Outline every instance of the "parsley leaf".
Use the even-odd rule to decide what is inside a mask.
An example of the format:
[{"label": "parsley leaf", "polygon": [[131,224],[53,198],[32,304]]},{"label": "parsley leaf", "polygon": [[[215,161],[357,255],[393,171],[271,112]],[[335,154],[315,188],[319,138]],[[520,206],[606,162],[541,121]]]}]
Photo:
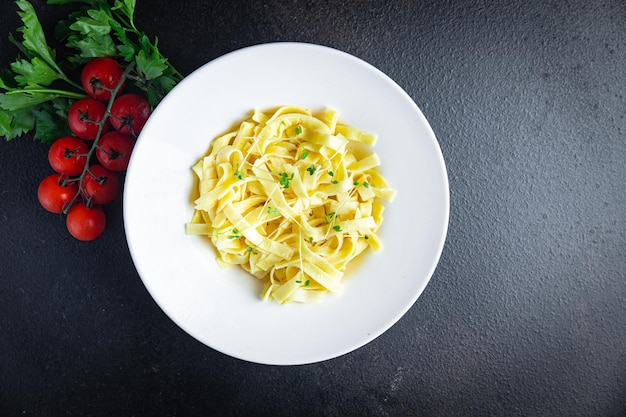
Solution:
[{"label": "parsley leaf", "polygon": [[68,38],[67,46],[78,50],[80,55],[69,58],[69,61],[74,64],[81,64],[86,63],[89,59],[101,56],[115,56],[117,50],[113,41],[109,35],[80,36],[72,34]]},{"label": "parsley leaf", "polygon": [[155,44],[150,51],[140,50],[136,57],[137,69],[145,78],[147,80],[151,80],[157,78],[162,75],[167,67],[166,60],[159,52]]},{"label": "parsley leaf", "polygon": [[108,14],[103,10],[92,10],[87,10],[87,15],[79,18],[75,22],[69,26],[70,29],[84,35],[96,36],[101,35],[108,35],[111,31],[111,27]]},{"label": "parsley leaf", "polygon": [[129,19],[134,28],[133,17],[136,4],[136,0],[127,0],[119,1],[121,0],[116,0],[112,10],[119,10],[126,15]]},{"label": "parsley leaf", "polygon": [[51,68],[48,64],[38,57],[34,57],[30,62],[24,59],[18,59],[10,65],[11,68],[16,75],[14,80],[21,85],[36,85],[47,86],[59,78],[59,74]]},{"label": "parsley leaf", "polygon": [[51,67],[59,70],[55,60],[56,53],[48,45],[46,41],[44,32],[33,7],[28,1],[22,0],[17,0],[16,5],[22,10],[18,14],[24,25],[16,30],[22,33],[23,37],[22,44],[29,53],[29,57],[33,57],[38,56],[43,61]]},{"label": "parsley leaf", "polygon": [[70,100],[59,99],[44,103],[41,107],[32,111],[36,119],[35,125],[36,129],[34,139],[43,142],[50,142],[61,136],[68,136],[73,134],[65,120],[67,120],[67,114],[71,105]]},{"label": "parsley leaf", "polygon": [[[0,108],[7,112],[14,112],[31,108],[31,107],[39,105],[51,99],[49,95],[41,93],[34,93],[27,90],[14,94],[13,90],[7,93],[0,93]],[[55,96],[51,98],[58,98]]]},{"label": "parsley leaf", "polygon": [[5,136],[8,141],[23,134],[33,129],[35,125],[35,118],[33,112],[28,108],[10,112],[4,111],[0,111],[0,135]]}]

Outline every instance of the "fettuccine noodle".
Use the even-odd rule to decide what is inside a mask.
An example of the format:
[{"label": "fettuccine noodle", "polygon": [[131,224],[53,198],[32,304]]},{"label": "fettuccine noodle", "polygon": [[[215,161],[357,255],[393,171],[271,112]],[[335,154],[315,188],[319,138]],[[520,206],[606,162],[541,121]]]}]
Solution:
[{"label": "fettuccine noodle", "polygon": [[217,261],[220,266],[238,265],[266,284],[261,297],[283,303],[292,301],[308,302],[325,293],[339,291],[347,264],[369,247],[378,252],[382,246],[377,233],[383,221],[384,201],[392,201],[395,192],[377,170],[380,163],[378,155],[370,150],[376,141],[376,135],[339,123],[339,113],[327,108],[319,117],[302,108],[287,106],[268,114],[257,111],[236,130],[214,139],[207,154],[192,167],[199,180],[199,194],[192,219],[185,227],[188,234],[209,236],[217,251]]}]

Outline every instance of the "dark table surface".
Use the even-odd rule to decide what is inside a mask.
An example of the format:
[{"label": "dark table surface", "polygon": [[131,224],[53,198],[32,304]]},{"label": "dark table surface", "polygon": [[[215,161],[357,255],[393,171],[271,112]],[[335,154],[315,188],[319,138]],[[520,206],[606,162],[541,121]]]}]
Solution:
[{"label": "dark table surface", "polygon": [[[67,234],[63,218],[43,211],[35,196],[39,181],[50,172],[46,157],[48,146],[24,137],[0,145],[0,415],[5,416],[208,416],[625,416],[626,404],[626,2],[617,1],[340,1],[267,1],[251,4],[215,1],[138,0],[136,26],[159,39],[160,49],[184,75],[227,52],[255,44],[284,40],[324,44],[352,54],[380,68],[409,93],[427,117],[440,143],[449,174],[451,207],[448,237],[440,262],[426,290],[405,316],[386,333],[354,352],[322,363],[288,367],[259,365],[235,359],[204,346],[177,327],[153,301],[134,268],[125,239],[120,199],[106,209],[110,224],[101,239],[81,244]],[[3,0],[0,20],[0,64],[5,68],[17,53],[6,37],[20,24],[12,1]],[[68,9],[33,1],[48,32]]]}]

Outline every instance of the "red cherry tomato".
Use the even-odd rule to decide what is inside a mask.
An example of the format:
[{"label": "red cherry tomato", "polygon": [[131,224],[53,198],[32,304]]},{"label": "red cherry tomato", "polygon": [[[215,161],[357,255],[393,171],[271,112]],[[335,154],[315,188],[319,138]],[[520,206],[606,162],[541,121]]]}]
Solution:
[{"label": "red cherry tomato", "polygon": [[151,109],[148,101],[144,98],[136,94],[129,93],[122,95],[115,99],[112,105],[111,110],[110,122],[114,129],[122,133],[137,137],[151,114]]},{"label": "red cherry tomato", "polygon": [[[98,100],[91,98],[85,98],[76,101],[70,108],[68,115],[68,120],[69,126],[73,133],[80,138],[88,140],[93,140],[97,135],[99,127],[99,122],[103,120],[106,112],[106,105]],[[109,120],[105,119],[103,132],[108,130],[109,126]]]},{"label": "red cherry tomato", "polygon": [[70,209],[66,218],[66,225],[69,232],[74,238],[83,241],[92,241],[101,235],[106,226],[106,217],[102,208],[99,207],[87,208],[83,202],[76,202]]},{"label": "red cherry tomato", "polygon": [[62,213],[64,208],[76,195],[78,191],[78,187],[75,181],[70,182],[64,181],[67,177],[57,174],[52,174],[42,180],[38,188],[38,199],[41,205],[47,210],[53,213]]},{"label": "red cherry tomato", "polygon": [[123,134],[115,131],[111,131],[102,136],[98,143],[98,147],[96,150],[96,156],[99,162],[105,167],[113,171],[123,171],[127,169],[130,156],[134,147],[135,140],[132,136]]},{"label": "red cherry tomato", "polygon": [[91,199],[92,203],[96,205],[103,205],[111,203],[118,195],[120,188],[120,182],[117,174],[101,165],[95,165],[90,166],[88,174],[84,177],[83,186],[87,198]]},{"label": "red cherry tomato", "polygon": [[70,136],[65,136],[56,140],[50,147],[48,155],[48,159],[51,166],[57,173],[64,174],[68,176],[76,176],[82,172],[87,161],[86,155],[89,151],[89,147],[80,139]]},{"label": "red cherry tomato", "polygon": [[[91,60],[84,66],[81,75],[81,83],[86,92],[93,98],[104,101],[108,101],[111,95],[111,90],[115,89],[122,77],[124,71],[117,61],[108,57],[99,57]],[[119,91],[123,88],[123,84]]]}]

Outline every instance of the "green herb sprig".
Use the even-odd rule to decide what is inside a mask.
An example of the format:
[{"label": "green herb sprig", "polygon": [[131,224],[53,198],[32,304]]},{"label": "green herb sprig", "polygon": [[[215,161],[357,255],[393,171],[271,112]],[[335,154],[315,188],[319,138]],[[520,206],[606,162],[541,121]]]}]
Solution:
[{"label": "green herb sprig", "polygon": [[230,235],[227,236],[227,238],[232,240],[235,239],[241,239],[242,236],[237,228],[233,228]]},{"label": "green herb sprig", "polygon": [[296,280],[296,283],[303,284],[303,286],[307,287],[310,286],[310,280],[305,280],[304,283],[303,282],[302,280]]},{"label": "green herb sprig", "polygon": [[138,30],[134,22],[136,0],[114,0],[112,7],[109,0],[48,0],[48,4],[87,3],[76,12],[70,15],[68,20],[61,21],[54,32],[58,39],[66,41],[66,47],[76,50],[79,54],[67,56],[67,60],[72,64],[80,65],[97,56],[107,56],[120,58],[129,63],[134,61],[137,68],[136,85],[146,92],[150,105],[156,105],[183,76],[171,65],[158,49],[158,37],[151,41],[145,32]]},{"label": "green herb sprig", "polygon": [[279,174],[279,183],[284,189],[288,189],[290,186],[290,182],[294,177],[294,173],[290,173],[292,174],[290,175],[284,172],[283,172]]},{"label": "green herb sprig", "polygon": [[239,166],[237,166],[237,168],[233,174],[238,180],[243,180],[245,179],[245,175],[241,172]]},{"label": "green herb sprig", "polygon": [[134,62],[135,70],[128,78],[136,87],[145,92],[149,102],[154,107],[183,77],[158,50],[157,40],[151,41],[147,35],[136,28],[133,18],[136,0],[48,0],[48,4],[81,4],[80,8],[58,23],[55,32],[55,41],[67,45],[67,52],[61,57],[50,45],[32,3],[25,0],[15,0],[23,26],[16,28],[22,39],[10,35],[9,39],[18,49],[19,55],[7,68],[0,71],[0,135],[8,141],[32,131],[34,140],[49,142],[59,137],[70,133],[67,123],[67,113],[73,101],[87,96],[81,86],[67,75],[94,57],[105,56],[112,57],[129,64]]}]

